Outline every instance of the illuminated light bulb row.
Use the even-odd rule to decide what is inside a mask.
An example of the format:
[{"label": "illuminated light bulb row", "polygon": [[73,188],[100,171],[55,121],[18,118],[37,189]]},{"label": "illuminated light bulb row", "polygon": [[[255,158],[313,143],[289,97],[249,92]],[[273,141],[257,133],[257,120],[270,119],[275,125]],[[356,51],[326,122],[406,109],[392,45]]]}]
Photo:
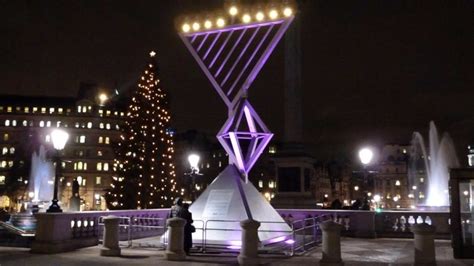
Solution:
[{"label": "illuminated light bulb row", "polygon": [[[191,23],[193,24],[185,23],[182,26],[182,32],[187,33],[191,31],[198,32],[201,28],[201,24],[198,22]],[[269,19],[272,20],[278,19],[280,15],[278,9],[270,9],[267,15]],[[255,15],[255,20],[259,22],[265,20],[265,13],[262,11],[258,11]],[[242,15],[241,19],[243,23],[249,23],[252,21],[252,17],[248,12]],[[215,26],[218,28],[222,28],[226,25],[226,21],[222,18],[218,18],[215,22]],[[293,10],[289,7],[285,7],[282,12],[284,17],[289,17],[293,15]],[[239,14],[238,7],[232,6],[229,10],[229,14],[233,17]],[[214,27],[214,23],[210,20],[206,20],[203,24],[205,29],[210,29]]]},{"label": "illuminated light bulb row", "polygon": [[[195,22],[191,24],[185,23],[182,26],[182,31],[186,33],[191,31],[191,30],[195,31],[199,31],[201,28],[201,24],[197,22]],[[215,21],[215,25],[219,28],[220,28],[224,27],[226,23],[224,19],[223,18],[219,18]],[[203,25],[205,29],[211,29],[214,25],[212,21],[210,20],[206,20]]]}]

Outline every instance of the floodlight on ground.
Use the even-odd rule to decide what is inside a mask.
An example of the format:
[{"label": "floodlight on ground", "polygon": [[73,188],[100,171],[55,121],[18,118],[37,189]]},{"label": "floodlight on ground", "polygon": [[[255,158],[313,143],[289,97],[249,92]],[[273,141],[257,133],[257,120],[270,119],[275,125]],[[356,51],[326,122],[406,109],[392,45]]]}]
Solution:
[{"label": "floodlight on ground", "polygon": [[370,163],[372,161],[373,157],[373,153],[371,149],[367,148],[363,148],[359,151],[358,156],[359,154],[359,158],[362,164],[366,165]]}]

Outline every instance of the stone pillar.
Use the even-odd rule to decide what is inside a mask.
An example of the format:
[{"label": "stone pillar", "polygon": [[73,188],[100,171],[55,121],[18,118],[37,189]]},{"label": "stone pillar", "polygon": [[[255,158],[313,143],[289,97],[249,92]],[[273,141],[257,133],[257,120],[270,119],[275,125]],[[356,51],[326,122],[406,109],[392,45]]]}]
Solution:
[{"label": "stone pillar", "polygon": [[344,264],[341,258],[340,232],[343,228],[343,225],[336,223],[331,220],[320,223],[320,227],[322,231],[322,239],[323,237],[322,246],[322,258],[320,261],[320,265],[342,265]]},{"label": "stone pillar", "polygon": [[184,249],[184,227],[186,223],[185,219],[174,217],[176,218],[171,218],[167,220],[168,234],[168,243],[167,248],[165,252],[165,257],[167,260],[178,261],[185,260],[186,256]]},{"label": "stone pillar", "polygon": [[120,218],[116,216],[108,216],[103,218],[104,225],[103,246],[100,252],[100,256],[120,256],[121,252],[119,245],[119,226]]},{"label": "stone pillar", "polygon": [[259,265],[258,252],[259,239],[258,234],[258,229],[260,225],[260,222],[250,219],[246,220],[240,222],[240,226],[242,227],[242,236],[241,243],[242,241],[241,249],[240,253],[237,258],[240,265]]},{"label": "stone pillar", "polygon": [[429,225],[426,223],[422,223],[420,224],[415,224],[411,226],[411,230],[414,234],[414,242],[415,247],[414,262],[415,265],[436,265],[435,249],[434,240],[434,235],[436,231],[435,226]]}]

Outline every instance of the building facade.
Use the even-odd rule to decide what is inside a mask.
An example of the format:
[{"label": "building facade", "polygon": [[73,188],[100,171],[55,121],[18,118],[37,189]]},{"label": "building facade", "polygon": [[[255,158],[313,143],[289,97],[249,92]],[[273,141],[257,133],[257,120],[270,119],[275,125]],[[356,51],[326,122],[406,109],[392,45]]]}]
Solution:
[{"label": "building facade", "polygon": [[[74,181],[78,181],[80,188],[81,210],[102,210],[106,208],[103,196],[104,192],[110,185],[113,175],[113,166],[114,152],[111,144],[119,138],[121,125],[125,115],[123,109],[114,107],[112,95],[92,85],[86,85],[81,87],[77,98],[34,97],[16,96],[5,95],[0,97],[0,169],[0,193],[7,195],[9,204],[3,207],[18,208],[18,203],[27,200],[32,196],[32,188],[28,188],[29,176],[31,169],[31,155],[42,146],[46,147],[47,155],[51,157],[53,150],[50,133],[56,128],[61,128],[69,133],[69,139],[65,148],[61,153],[61,164],[59,184],[59,197],[62,210],[68,210],[69,200],[72,195],[72,185]],[[18,187],[18,191],[14,193],[8,193],[9,187]],[[52,181],[55,177],[51,177],[50,183],[53,187]]]}]

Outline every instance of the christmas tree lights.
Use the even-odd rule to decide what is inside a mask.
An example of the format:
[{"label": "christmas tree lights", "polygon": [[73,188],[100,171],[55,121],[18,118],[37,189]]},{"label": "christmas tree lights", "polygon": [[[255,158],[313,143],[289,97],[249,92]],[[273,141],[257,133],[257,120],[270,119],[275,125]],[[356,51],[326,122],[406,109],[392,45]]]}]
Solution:
[{"label": "christmas tree lights", "polygon": [[174,150],[173,135],[170,126],[171,118],[167,92],[161,86],[158,77],[158,69],[155,57],[156,53],[151,51],[149,60],[142,75],[138,81],[137,87],[130,100],[126,114],[126,121],[119,141],[115,147],[116,158],[114,162],[114,170],[116,174],[106,195],[107,202],[109,209],[137,209],[169,207],[177,196],[182,194],[176,183],[176,174],[173,159]]}]

